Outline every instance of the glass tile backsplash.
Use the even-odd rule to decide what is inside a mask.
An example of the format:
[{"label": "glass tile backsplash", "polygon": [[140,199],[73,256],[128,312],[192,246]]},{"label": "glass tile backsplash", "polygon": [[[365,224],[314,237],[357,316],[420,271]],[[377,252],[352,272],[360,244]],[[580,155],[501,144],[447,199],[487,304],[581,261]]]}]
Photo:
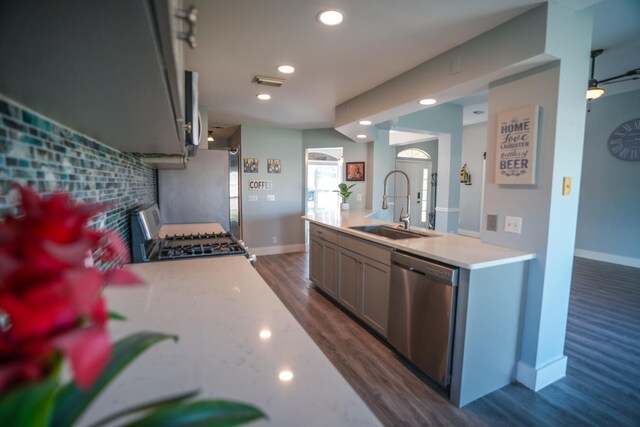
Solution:
[{"label": "glass tile backsplash", "polygon": [[43,196],[58,191],[69,192],[76,200],[89,202],[106,203],[109,207],[104,213],[93,219],[93,227],[104,228],[120,233],[125,242],[129,242],[128,214],[133,208],[157,202],[157,186],[156,171],[142,163],[136,155],[121,152],[72,130],[14,103],[0,96],[0,217],[16,213],[18,201],[15,183],[32,186]]}]

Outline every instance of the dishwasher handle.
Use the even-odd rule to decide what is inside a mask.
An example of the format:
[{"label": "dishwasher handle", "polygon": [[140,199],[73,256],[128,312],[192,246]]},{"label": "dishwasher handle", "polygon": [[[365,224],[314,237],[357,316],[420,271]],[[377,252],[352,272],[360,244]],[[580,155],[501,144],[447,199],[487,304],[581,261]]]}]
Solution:
[{"label": "dishwasher handle", "polygon": [[407,270],[412,273],[422,275],[436,280],[441,283],[454,287],[456,287],[458,283],[458,268],[456,267],[439,264],[432,261],[398,252],[393,252],[391,255],[391,260],[392,264],[400,268]]}]

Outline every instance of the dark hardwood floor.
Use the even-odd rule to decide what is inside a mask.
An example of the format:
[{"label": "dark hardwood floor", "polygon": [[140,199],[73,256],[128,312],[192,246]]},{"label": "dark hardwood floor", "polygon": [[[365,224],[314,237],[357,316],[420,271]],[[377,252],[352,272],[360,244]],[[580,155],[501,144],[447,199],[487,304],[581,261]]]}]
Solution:
[{"label": "dark hardwood floor", "polygon": [[536,393],[516,383],[503,388],[460,409],[449,403],[442,391],[417,377],[389,347],[353,318],[330,301],[312,286],[308,278],[308,258],[306,252],[258,257],[257,270],[321,349],[381,421],[386,426],[604,426],[640,426],[640,270],[577,258],[574,265],[565,354],[569,357],[566,377]]}]

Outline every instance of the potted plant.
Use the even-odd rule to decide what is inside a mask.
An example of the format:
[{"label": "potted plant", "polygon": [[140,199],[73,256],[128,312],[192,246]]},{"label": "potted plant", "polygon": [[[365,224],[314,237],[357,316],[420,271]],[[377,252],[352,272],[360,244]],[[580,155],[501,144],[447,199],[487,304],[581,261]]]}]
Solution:
[{"label": "potted plant", "polygon": [[333,190],[337,192],[338,192],[341,198],[342,202],[340,206],[342,211],[343,210],[349,210],[349,206],[348,199],[352,193],[350,189],[354,187],[356,184],[349,185],[349,186],[345,183],[340,183],[338,187],[339,187],[339,190]]}]

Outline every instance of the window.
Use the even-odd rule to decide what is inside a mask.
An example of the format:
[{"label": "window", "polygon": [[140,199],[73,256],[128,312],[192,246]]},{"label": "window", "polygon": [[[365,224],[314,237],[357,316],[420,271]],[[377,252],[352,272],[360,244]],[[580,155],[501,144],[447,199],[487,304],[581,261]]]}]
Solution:
[{"label": "window", "polygon": [[399,158],[405,158],[414,159],[429,160],[431,159],[430,155],[424,151],[419,149],[411,148],[412,149],[407,149],[400,152],[397,156]]}]

